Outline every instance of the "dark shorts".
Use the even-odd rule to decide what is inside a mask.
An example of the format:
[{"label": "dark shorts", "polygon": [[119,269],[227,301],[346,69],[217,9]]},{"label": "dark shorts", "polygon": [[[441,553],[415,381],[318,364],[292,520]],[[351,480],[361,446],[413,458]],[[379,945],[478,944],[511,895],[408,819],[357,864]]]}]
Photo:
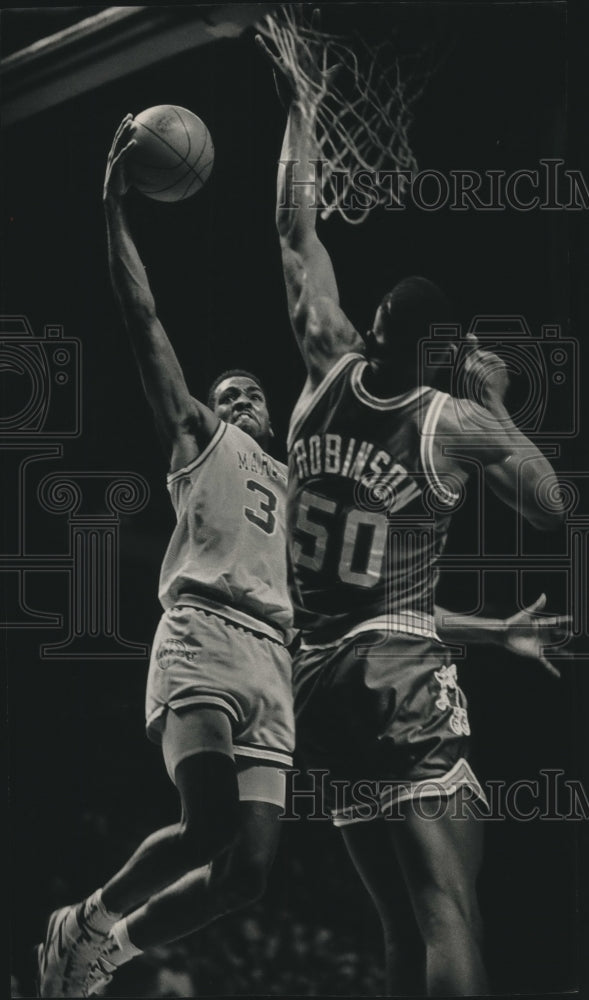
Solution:
[{"label": "dark shorts", "polygon": [[306,768],[329,770],[329,802],[337,825],[376,817],[368,805],[371,790],[377,798],[379,814],[386,815],[397,801],[416,796],[451,795],[462,785],[469,785],[476,796],[485,796],[467,761],[469,729],[466,699],[458,684],[455,665],[451,663],[449,651],[442,643],[428,638],[383,631],[374,631],[344,638],[331,646],[303,646],[295,657],[293,672],[298,749]]}]

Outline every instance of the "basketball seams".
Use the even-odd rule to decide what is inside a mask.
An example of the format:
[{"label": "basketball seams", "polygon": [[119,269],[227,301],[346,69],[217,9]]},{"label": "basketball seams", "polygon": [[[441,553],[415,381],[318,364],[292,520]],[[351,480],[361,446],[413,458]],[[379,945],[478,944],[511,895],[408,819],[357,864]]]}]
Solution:
[{"label": "basketball seams", "polygon": [[[197,156],[196,160],[191,164],[191,168],[196,174],[199,179],[204,183],[199,172],[196,168],[206,149],[210,140],[212,142],[209,132],[205,125],[205,140],[200,151]],[[183,118],[176,107],[172,105],[172,108],[180,122],[186,134],[188,146],[187,158],[190,154],[192,142],[190,133]],[[210,161],[200,170],[204,170]]]},{"label": "basketball seams", "polygon": [[202,148],[195,161],[192,168],[195,170],[206,149],[210,139],[210,133],[207,132],[205,136],[205,141]]},{"label": "basketball seams", "polygon": [[[199,162],[210,140],[210,134],[207,129],[205,133],[205,140],[201,150],[193,164],[189,163],[187,158],[190,153],[192,145],[190,135],[183,120],[178,116],[186,134],[188,142],[188,153],[184,156],[172,145],[157,132],[142,122],[136,122],[158,140],[177,156],[180,162],[185,164],[190,169],[198,173],[195,169]],[[150,164],[143,163],[144,166],[148,166],[152,169],[174,169],[174,167],[157,167],[153,168]]]},{"label": "basketball seams", "polygon": [[[186,174],[181,177],[175,177],[173,181],[166,186],[156,188],[148,187],[143,181],[141,190],[147,194],[158,194],[170,190],[179,184],[185,178]],[[199,173],[192,168],[188,167],[187,172],[188,176],[192,172],[192,178],[190,176],[189,187],[197,181],[200,181],[201,186],[205,183]],[[177,170],[180,165],[179,163],[177,167],[163,168],[160,169]],[[214,161],[208,161],[207,165],[212,162]],[[186,193],[182,196],[186,198]]]},{"label": "basketball seams", "polygon": [[[191,183],[197,180],[204,184],[207,178],[203,181],[202,174],[212,160],[208,160],[199,173],[196,167],[210,142],[210,134],[207,129],[202,149],[193,165],[185,158],[190,154],[191,148],[190,137],[185,123],[182,118],[178,115],[188,139],[189,146],[186,157],[179,153],[177,149],[166,140],[157,132],[142,122],[136,122],[178,157],[178,163],[173,166],[154,166],[143,161],[136,160],[137,166],[143,166],[151,170],[160,170],[164,171],[177,170],[183,163],[187,170],[194,174]],[[162,193],[174,187],[181,180],[177,178],[170,184],[160,188],[148,188],[144,185],[143,192],[153,194]]]},{"label": "basketball seams", "polygon": [[[187,161],[185,157],[180,154],[176,148],[159,134],[147,125],[141,122],[138,122],[139,125],[156,138],[172,152],[177,156],[178,160],[186,165],[191,170],[191,166]],[[167,169],[175,169],[171,167]]]},{"label": "basketball seams", "polygon": [[143,131],[136,134],[139,140],[129,165],[134,177],[132,182],[137,189],[147,196],[163,201],[180,201],[195,193],[208,180],[214,161],[214,145],[209,131],[205,123],[193,113],[182,107],[173,105],[163,105],[148,109],[137,117],[136,124],[142,126]]},{"label": "basketball seams", "polygon": [[[173,110],[181,124],[185,132],[188,144],[188,150],[186,155],[189,156],[191,151],[191,137],[184,120],[174,105]],[[203,149],[206,144],[206,132],[205,134],[205,141],[203,144]]]},{"label": "basketball seams", "polygon": [[189,177],[187,186],[183,190],[180,200],[182,200],[187,197],[191,187],[196,183],[198,179],[198,174],[193,177]]}]

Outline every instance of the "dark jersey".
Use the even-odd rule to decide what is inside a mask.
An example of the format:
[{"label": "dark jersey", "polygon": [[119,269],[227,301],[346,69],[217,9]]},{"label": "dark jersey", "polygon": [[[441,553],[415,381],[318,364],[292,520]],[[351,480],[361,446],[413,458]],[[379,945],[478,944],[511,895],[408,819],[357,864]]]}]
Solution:
[{"label": "dark jersey", "polygon": [[433,617],[438,558],[444,547],[452,509],[459,496],[435,469],[433,444],[437,421],[448,395],[424,386],[390,399],[374,398],[361,383],[367,363],[358,353],[342,357],[313,392],[302,396],[294,410],[289,433],[289,468],[287,514],[289,546],[289,580],[297,627],[303,630],[309,642],[327,642],[353,629],[390,628],[399,631],[435,636]]}]

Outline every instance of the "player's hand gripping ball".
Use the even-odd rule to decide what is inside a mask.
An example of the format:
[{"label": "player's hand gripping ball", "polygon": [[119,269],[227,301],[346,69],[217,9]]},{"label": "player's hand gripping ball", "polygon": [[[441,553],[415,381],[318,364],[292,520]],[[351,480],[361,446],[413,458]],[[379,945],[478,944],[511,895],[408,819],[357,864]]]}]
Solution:
[{"label": "player's hand gripping ball", "polygon": [[170,202],[180,201],[192,196],[204,185],[211,173],[214,160],[214,147],[208,128],[200,118],[187,109],[172,105],[159,105],[144,110],[134,118],[134,142],[126,160],[126,167],[131,184],[146,196],[159,201]]}]

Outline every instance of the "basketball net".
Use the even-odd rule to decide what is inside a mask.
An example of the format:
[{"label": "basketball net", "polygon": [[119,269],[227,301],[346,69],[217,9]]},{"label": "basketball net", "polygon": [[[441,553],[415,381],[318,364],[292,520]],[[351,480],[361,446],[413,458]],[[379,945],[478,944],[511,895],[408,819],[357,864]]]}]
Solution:
[{"label": "basketball net", "polygon": [[[287,74],[295,82],[295,99],[310,123],[315,121],[316,157],[322,161],[318,180],[321,187],[323,209],[321,214],[324,219],[336,211],[347,223],[360,224],[377,205],[402,203],[404,193],[418,165],[408,139],[413,116],[411,108],[424,89],[426,79],[415,71],[410,72],[395,51],[391,39],[370,46],[358,36],[354,38],[354,46],[343,37],[316,30],[305,24],[301,5],[283,5],[265,17],[257,28],[273,45]],[[370,189],[370,197],[365,189],[360,197],[357,185],[361,171]],[[336,65],[337,69],[325,86],[325,74]]]}]

